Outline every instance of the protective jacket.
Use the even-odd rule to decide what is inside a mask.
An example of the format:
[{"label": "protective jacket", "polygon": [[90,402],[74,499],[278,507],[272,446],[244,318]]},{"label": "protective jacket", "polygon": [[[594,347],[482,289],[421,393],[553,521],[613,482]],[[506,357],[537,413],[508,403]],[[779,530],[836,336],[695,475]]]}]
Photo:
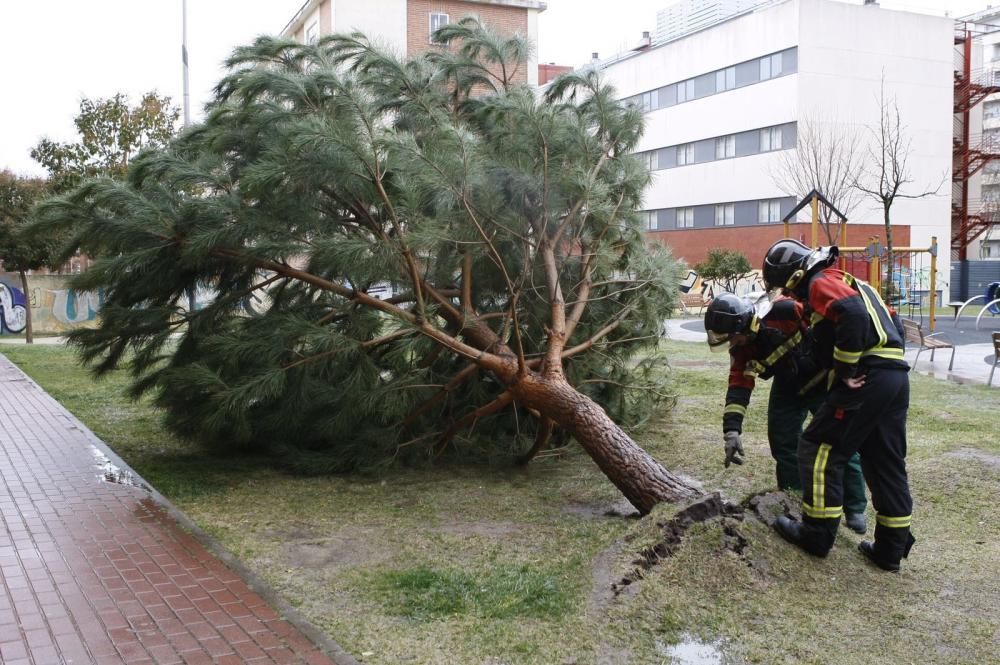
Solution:
[{"label": "protective jacket", "polygon": [[859,374],[859,364],[863,359],[866,366],[908,368],[903,358],[904,342],[901,323],[895,313],[881,299],[870,285],[837,268],[826,268],[812,277],[808,285],[808,304],[811,322],[822,332],[824,319],[832,324],[832,367],[837,378],[850,378]]},{"label": "protective jacket", "polygon": [[910,532],[912,505],[905,463],[906,449],[906,420],[909,402],[908,366],[903,359],[904,343],[899,319],[868,284],[836,268],[825,268],[810,278],[807,289],[808,300],[818,337],[828,331],[833,344],[827,358],[837,379],[865,376],[865,381],[855,388],[838,379],[799,440],[798,456],[803,495],[803,519],[800,546],[822,557],[832,548],[845,500],[842,478],[849,459],[859,453],[876,513],[874,556],[880,562],[897,566],[915,541]]},{"label": "protective jacket", "polygon": [[800,395],[823,389],[826,370],[821,368],[812,353],[811,334],[806,325],[803,305],[790,298],[782,298],[775,301],[771,309],[760,321],[760,326],[747,343],[730,350],[731,364],[723,418],[723,431],[742,431],[742,424],[757,377],[764,380],[774,377],[777,384],[781,383],[785,390]]}]

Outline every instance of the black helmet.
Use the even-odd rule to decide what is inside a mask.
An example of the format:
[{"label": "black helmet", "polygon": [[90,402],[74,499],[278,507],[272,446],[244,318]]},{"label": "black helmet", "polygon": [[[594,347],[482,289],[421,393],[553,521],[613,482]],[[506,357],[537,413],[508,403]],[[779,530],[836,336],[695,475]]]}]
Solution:
[{"label": "black helmet", "polygon": [[763,262],[762,275],[766,288],[770,290],[778,288],[793,290],[802,283],[805,277],[832,264],[839,254],[839,248],[834,246],[812,249],[794,239],[782,239],[773,244],[766,254]]},{"label": "black helmet", "polygon": [[721,349],[729,340],[733,334],[746,334],[750,332],[755,315],[754,304],[748,300],[741,298],[731,293],[726,292],[717,296],[708,304],[705,315],[704,324],[708,337],[708,343],[715,350]]}]

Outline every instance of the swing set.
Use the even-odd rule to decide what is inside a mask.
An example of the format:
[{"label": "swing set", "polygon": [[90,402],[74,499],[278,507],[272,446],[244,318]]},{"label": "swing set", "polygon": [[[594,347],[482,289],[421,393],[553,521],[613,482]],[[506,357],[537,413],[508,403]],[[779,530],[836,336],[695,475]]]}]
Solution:
[{"label": "swing set", "polygon": [[[876,236],[871,237],[866,247],[847,247],[847,218],[818,191],[814,190],[808,194],[783,218],[785,237],[790,237],[790,225],[798,212],[807,205],[811,205],[811,247],[819,246],[819,215],[820,205],[824,206],[832,213],[839,228],[840,268],[858,278],[869,282],[877,292],[885,294],[885,301],[901,313],[906,308],[910,318],[919,318],[919,323],[924,324],[923,304],[925,296],[929,302],[928,329],[933,333],[936,327],[937,273],[938,244],[936,236],[931,238],[930,247],[893,247],[891,266],[887,260],[888,252]],[[925,258],[929,260],[929,266],[925,267]]]}]

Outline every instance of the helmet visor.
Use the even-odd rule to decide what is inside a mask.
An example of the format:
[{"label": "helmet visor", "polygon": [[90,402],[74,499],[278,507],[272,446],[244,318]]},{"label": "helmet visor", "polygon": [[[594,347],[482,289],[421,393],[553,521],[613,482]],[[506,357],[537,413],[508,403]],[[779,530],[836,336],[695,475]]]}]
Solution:
[{"label": "helmet visor", "polygon": [[731,333],[719,333],[712,330],[707,330],[708,343],[712,352],[720,352],[728,349],[731,336]]}]

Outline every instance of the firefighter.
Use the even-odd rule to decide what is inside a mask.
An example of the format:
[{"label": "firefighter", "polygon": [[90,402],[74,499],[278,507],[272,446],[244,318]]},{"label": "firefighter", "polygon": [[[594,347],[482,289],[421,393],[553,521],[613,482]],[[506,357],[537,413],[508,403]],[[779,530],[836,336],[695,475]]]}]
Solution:
[{"label": "firefighter", "polygon": [[908,366],[903,358],[904,346],[899,320],[870,285],[832,266],[839,252],[836,247],[812,249],[787,238],[774,244],[766,253],[762,274],[768,289],[780,289],[804,304],[817,331],[827,330],[832,338],[832,385],[826,399],[800,438],[799,463],[803,487],[803,519],[800,523],[783,516],[776,521],[776,528],[785,539],[821,558],[832,548],[838,523],[843,510],[843,469],[852,455],[860,453],[862,467],[876,513],[875,542],[861,541],[858,549],[872,562],[884,570],[897,571],[915,541],[910,531],[912,504],[905,463],[906,447],[906,421],[909,399]]},{"label": "firefighter", "polygon": [[[827,373],[812,356],[811,334],[802,318],[803,306],[792,298],[780,298],[772,304],[765,299],[740,298],[730,293],[723,293],[713,299],[706,310],[705,323],[709,343],[713,350],[728,348],[731,357],[729,379],[722,419],[726,455],[725,466],[743,463],[742,424],[756,380],[774,378],[768,404],[768,441],[776,466],[777,484],[780,490],[802,491],[797,458],[797,447],[807,413],[815,413],[825,398]],[[858,455],[854,455],[848,462],[845,472],[845,524],[853,531],[863,534],[867,528],[864,512],[866,507],[865,486]]]}]

